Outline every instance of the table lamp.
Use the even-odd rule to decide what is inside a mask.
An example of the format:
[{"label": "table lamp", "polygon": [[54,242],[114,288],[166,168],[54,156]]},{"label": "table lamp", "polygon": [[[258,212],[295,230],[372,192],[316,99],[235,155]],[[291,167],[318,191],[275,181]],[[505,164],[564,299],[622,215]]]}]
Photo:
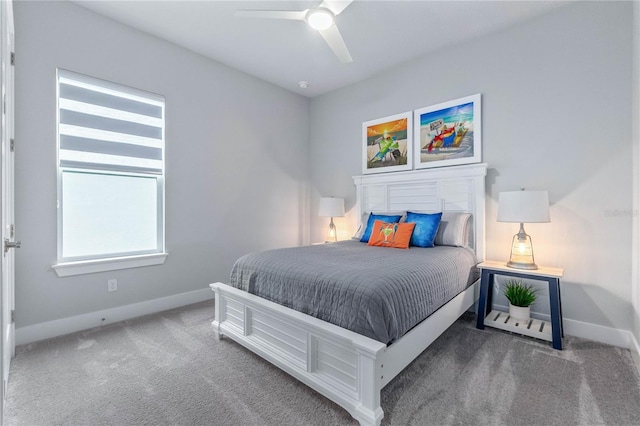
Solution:
[{"label": "table lamp", "polygon": [[524,188],[520,191],[500,192],[497,220],[499,222],[507,222],[520,223],[520,227],[519,231],[513,238],[510,256],[507,266],[513,268],[519,269],[534,270],[538,268],[535,263],[531,238],[524,230],[524,223],[541,223],[550,222],[548,194],[547,191],[525,191]]},{"label": "table lamp", "polygon": [[345,213],[344,206],[344,198],[322,197],[324,198],[320,198],[319,205],[319,216],[324,217],[331,217],[328,234],[326,242],[337,242],[337,235],[336,228],[333,221],[333,217],[343,217]]}]

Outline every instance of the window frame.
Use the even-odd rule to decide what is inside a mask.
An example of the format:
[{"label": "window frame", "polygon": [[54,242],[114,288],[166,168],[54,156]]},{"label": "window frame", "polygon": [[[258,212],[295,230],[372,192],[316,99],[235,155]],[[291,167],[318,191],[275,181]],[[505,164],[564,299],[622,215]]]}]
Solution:
[{"label": "window frame", "polygon": [[[165,138],[166,116],[165,112],[166,104],[163,96],[115,83],[58,68],[56,72],[56,163],[57,185],[57,261],[52,267],[60,277],[74,275],[162,264],[166,260],[165,221],[165,187],[166,171]],[[161,139],[162,167],[159,173],[130,170],[125,167],[99,165],[93,166],[86,164],[74,166],[62,165],[60,159],[61,132],[60,127],[60,93],[61,77],[87,84],[95,85],[108,90],[161,103],[162,112]],[[63,174],[66,172],[91,173],[95,174],[152,178],[156,180],[157,200],[156,213],[157,211],[156,248],[152,250],[142,250],[94,255],[63,257]]]}]

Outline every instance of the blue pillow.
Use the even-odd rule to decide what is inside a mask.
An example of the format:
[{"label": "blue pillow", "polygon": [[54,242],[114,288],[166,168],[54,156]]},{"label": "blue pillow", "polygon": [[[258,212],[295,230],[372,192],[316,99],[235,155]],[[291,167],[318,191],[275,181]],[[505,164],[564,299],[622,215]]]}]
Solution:
[{"label": "blue pillow", "polygon": [[398,223],[403,215],[378,215],[371,213],[369,216],[367,223],[366,228],[360,240],[360,242],[368,243],[371,235],[375,220],[379,220],[388,223]]},{"label": "blue pillow", "polygon": [[407,212],[407,223],[416,223],[410,242],[410,245],[421,247],[434,247],[434,241],[441,219],[442,213],[426,214]]}]

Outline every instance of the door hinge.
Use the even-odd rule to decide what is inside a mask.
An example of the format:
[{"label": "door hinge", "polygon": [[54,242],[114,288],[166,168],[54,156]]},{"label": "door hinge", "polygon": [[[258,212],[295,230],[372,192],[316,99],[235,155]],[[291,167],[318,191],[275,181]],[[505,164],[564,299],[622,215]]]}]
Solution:
[{"label": "door hinge", "polygon": [[16,249],[21,248],[21,242],[19,241],[11,241],[5,237],[4,242],[4,255],[6,256],[7,253],[9,249]]},{"label": "door hinge", "polygon": [[15,139],[11,138],[10,141],[10,151],[13,152],[15,151]]},{"label": "door hinge", "polygon": [[15,227],[12,223],[12,225],[10,225],[10,238],[14,238],[15,234]]},{"label": "door hinge", "polygon": [[15,323],[15,310],[11,310],[11,323]]},{"label": "door hinge", "polygon": [[11,65],[15,65],[15,52],[11,52],[10,57],[10,61]]}]

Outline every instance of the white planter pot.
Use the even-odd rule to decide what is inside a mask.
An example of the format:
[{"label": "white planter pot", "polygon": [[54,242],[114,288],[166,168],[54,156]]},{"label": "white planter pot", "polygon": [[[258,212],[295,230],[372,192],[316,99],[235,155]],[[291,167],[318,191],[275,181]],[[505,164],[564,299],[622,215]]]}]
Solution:
[{"label": "white planter pot", "polygon": [[510,302],[509,307],[509,315],[514,319],[523,322],[527,322],[530,318],[530,307],[521,307],[513,305]]}]

